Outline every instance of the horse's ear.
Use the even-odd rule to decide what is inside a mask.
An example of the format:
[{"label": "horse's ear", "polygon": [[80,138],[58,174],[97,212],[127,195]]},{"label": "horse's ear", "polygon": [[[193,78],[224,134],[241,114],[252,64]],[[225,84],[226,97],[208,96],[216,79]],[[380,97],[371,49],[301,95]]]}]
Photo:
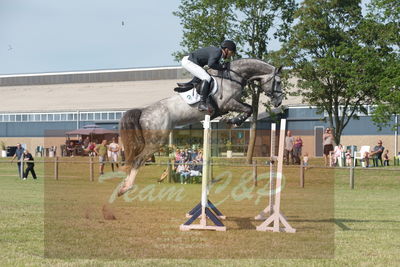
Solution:
[{"label": "horse's ear", "polygon": [[281,66],[277,68],[276,73],[276,74],[280,74],[283,68],[283,66]]}]

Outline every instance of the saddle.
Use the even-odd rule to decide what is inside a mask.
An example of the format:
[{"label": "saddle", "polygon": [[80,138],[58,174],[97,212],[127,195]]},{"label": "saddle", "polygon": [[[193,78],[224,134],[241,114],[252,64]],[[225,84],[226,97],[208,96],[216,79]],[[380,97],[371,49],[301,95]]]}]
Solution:
[{"label": "saddle", "polygon": [[[190,81],[185,83],[177,83],[178,87],[176,87],[175,86],[174,91],[180,93],[186,92],[194,88],[195,88],[197,93],[200,94],[200,85],[201,81],[199,78],[195,77]],[[214,88],[215,79],[211,79],[210,86],[211,89]]]},{"label": "saddle", "polygon": [[[178,87],[174,87],[174,91],[180,93],[186,92],[192,89],[192,88],[196,88],[196,90],[199,94],[199,84],[201,83],[201,79],[198,78],[194,76],[191,81],[184,83],[177,83]],[[214,77],[219,77],[223,79],[230,79],[229,71],[230,69],[230,63],[225,63],[225,69],[223,70],[219,70],[217,75]],[[213,88],[215,80],[211,78],[210,88]]]}]

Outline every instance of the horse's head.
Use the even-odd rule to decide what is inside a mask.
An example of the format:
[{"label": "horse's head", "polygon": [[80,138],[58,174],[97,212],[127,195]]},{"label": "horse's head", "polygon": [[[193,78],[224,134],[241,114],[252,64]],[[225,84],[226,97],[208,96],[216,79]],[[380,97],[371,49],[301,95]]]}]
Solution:
[{"label": "horse's head", "polygon": [[275,68],[273,72],[270,74],[261,75],[255,76],[249,79],[249,81],[254,80],[258,80],[260,81],[260,85],[265,94],[270,98],[274,107],[277,107],[281,105],[284,95],[282,91],[281,80],[281,73],[282,67],[278,67],[280,68]]}]

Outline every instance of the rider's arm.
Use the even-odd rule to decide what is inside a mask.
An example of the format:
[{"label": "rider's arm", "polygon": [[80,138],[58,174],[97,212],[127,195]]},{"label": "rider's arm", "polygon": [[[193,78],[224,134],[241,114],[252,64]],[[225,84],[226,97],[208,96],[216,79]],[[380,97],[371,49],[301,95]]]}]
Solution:
[{"label": "rider's arm", "polygon": [[222,50],[220,49],[217,50],[212,52],[209,57],[207,66],[208,65],[211,68],[217,70],[223,70],[225,69],[223,65],[221,64],[220,63],[221,58],[222,54]]}]

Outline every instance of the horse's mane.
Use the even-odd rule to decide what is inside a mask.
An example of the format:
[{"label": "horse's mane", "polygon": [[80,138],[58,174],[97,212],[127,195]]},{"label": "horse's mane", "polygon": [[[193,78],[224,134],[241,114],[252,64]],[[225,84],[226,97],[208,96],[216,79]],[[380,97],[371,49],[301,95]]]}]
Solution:
[{"label": "horse's mane", "polygon": [[264,67],[266,72],[270,72],[276,68],[272,65],[260,59],[254,58],[240,58],[242,59],[238,59],[231,61],[231,68],[239,67],[240,66],[244,64],[246,64],[257,65],[263,69],[264,69]]}]

